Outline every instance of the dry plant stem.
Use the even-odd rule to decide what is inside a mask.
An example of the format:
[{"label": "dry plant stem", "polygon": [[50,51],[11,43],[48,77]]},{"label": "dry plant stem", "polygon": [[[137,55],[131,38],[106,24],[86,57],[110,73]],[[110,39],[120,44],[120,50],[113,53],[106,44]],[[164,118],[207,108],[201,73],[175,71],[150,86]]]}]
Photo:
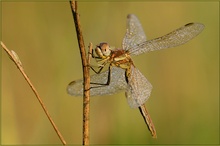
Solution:
[{"label": "dry plant stem", "polygon": [[45,106],[37,91],[34,86],[31,82],[24,70],[22,66],[21,62],[18,57],[16,53],[15,52],[11,50],[11,51],[8,50],[6,46],[5,46],[3,42],[1,42],[1,45],[6,52],[9,56],[11,59],[15,64],[24,77],[25,79],[28,83],[38,100],[42,107],[46,115],[51,123],[53,127],[60,139],[64,146],[66,143],[64,139],[56,126]]},{"label": "dry plant stem", "polygon": [[82,31],[79,18],[79,14],[77,12],[77,2],[73,1],[70,1],[70,4],[74,20],[77,36],[80,52],[82,61],[83,71],[83,79],[84,85],[83,90],[84,88],[83,99],[83,145],[89,145],[89,112],[90,90],[90,80],[89,69],[89,65],[86,58],[86,54],[84,42],[83,38]]}]

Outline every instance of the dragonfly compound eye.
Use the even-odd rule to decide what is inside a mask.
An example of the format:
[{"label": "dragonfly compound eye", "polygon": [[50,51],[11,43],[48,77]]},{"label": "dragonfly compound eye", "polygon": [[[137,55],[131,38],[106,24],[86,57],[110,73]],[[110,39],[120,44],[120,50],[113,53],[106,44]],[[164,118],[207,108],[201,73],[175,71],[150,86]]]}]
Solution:
[{"label": "dragonfly compound eye", "polygon": [[98,45],[95,49],[96,54],[100,57],[103,57],[103,53],[102,53],[100,45],[99,47]]},{"label": "dragonfly compound eye", "polygon": [[111,54],[111,50],[109,45],[106,43],[101,43],[100,46],[102,53],[104,56],[109,56]]}]

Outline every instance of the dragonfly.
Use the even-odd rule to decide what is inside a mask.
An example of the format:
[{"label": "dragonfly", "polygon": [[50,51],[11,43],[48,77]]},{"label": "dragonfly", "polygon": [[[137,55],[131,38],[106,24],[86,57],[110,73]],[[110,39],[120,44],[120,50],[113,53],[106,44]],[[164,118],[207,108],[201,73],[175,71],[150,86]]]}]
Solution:
[{"label": "dragonfly", "polygon": [[[125,95],[128,103],[131,108],[139,108],[140,112],[143,117],[146,124],[153,138],[157,138],[156,130],[148,111],[145,106],[145,102],[149,99],[152,89],[153,88],[151,84],[139,70],[135,66],[132,60],[131,56],[134,56],[153,51],[158,50],[175,47],[186,43],[201,33],[205,26],[200,23],[189,23],[163,36],[149,40],[147,39],[141,24],[137,16],[133,14],[129,14],[127,17],[127,21],[126,32],[122,42],[122,49],[112,49],[108,43],[104,42],[100,43],[92,52],[92,57],[95,58],[98,64],[99,69],[97,72],[92,66],[91,69],[97,74],[91,75],[90,81],[91,80],[90,96],[94,96],[111,95],[121,91],[125,91]],[[71,82],[68,84],[67,89],[68,94],[75,96],[83,96],[83,80],[79,79]],[[105,72],[101,70],[108,64],[108,68]]]}]

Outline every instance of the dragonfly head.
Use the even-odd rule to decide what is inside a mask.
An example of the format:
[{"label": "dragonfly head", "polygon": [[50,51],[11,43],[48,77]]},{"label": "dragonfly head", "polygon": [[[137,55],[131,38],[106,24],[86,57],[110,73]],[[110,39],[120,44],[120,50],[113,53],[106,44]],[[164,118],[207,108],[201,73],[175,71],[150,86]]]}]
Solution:
[{"label": "dragonfly head", "polygon": [[95,50],[96,54],[100,57],[105,58],[109,56],[110,56],[111,52],[111,49],[108,43],[101,43],[98,45],[97,46]]}]

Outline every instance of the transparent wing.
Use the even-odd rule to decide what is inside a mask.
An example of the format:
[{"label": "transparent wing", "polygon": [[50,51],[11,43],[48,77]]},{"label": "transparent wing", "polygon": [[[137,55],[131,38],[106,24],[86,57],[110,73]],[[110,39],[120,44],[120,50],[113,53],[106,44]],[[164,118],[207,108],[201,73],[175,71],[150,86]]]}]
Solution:
[{"label": "transparent wing", "polygon": [[124,50],[128,50],[132,51],[133,46],[137,46],[137,45],[146,41],[146,37],[143,29],[140,22],[139,21],[137,17],[133,14],[129,14],[127,17],[127,28],[126,33],[123,40],[122,45],[122,46]]},{"label": "transparent wing", "polygon": [[146,52],[163,49],[169,48],[181,45],[189,41],[199,34],[204,29],[204,25],[199,23],[190,23],[183,26],[161,37],[147,41],[138,44],[136,43],[132,43],[135,44],[129,51],[131,55],[138,55]]},{"label": "transparent wing", "polygon": [[136,108],[142,105],[146,102],[150,95],[152,89],[152,85],[151,84],[138,69],[133,66],[131,66],[131,73],[129,78],[128,76],[128,87],[126,91],[126,96],[128,103],[131,108]]},{"label": "transparent wing", "polygon": [[[110,85],[106,86],[96,85],[92,84],[89,86],[94,87],[101,86],[97,88],[92,88],[90,91],[90,95],[93,96],[110,95],[122,90],[126,90],[126,89],[128,85],[125,80],[125,72],[123,69],[116,67],[112,67]],[[82,79],[78,79],[80,80],[72,81],[67,87],[67,93],[73,96],[83,96],[83,81]],[[108,78],[108,70],[99,74],[95,74],[91,76],[91,82],[104,84],[107,82]]]}]

